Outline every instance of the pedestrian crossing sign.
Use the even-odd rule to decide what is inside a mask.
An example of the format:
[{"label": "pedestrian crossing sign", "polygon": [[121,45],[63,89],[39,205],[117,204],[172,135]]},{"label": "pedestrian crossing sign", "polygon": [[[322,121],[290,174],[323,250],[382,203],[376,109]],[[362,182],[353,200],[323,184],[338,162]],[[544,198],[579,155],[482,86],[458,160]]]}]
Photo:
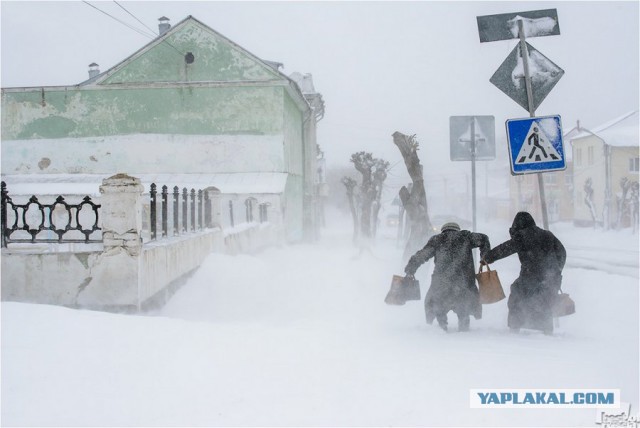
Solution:
[{"label": "pedestrian crossing sign", "polygon": [[566,165],[563,145],[561,119],[559,115],[541,117],[535,117],[523,119],[511,119],[506,121],[506,128],[512,174],[514,175],[562,170],[566,169]]}]

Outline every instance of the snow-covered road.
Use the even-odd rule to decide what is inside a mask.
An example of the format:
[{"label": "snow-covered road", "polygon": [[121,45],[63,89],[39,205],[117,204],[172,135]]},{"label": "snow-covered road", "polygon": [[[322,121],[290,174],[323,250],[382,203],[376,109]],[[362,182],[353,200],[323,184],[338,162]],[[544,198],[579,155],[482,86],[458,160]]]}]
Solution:
[{"label": "snow-covered road", "polygon": [[[267,249],[259,254],[232,256],[213,254],[161,311],[137,316],[100,313],[40,305],[2,302],[2,425],[79,426],[595,426],[595,409],[530,409],[520,410],[470,409],[470,388],[620,388],[622,399],[638,410],[638,277],[570,266],[564,271],[564,288],[577,302],[577,314],[562,319],[553,337],[527,331],[513,336],[506,328],[506,301],[484,306],[483,319],[473,320],[470,333],[455,333],[456,318],[450,313],[451,334],[425,324],[421,301],[396,308],[383,303],[392,275],[402,273],[401,252],[390,240],[381,239],[370,253],[361,254],[351,244],[348,221],[325,230],[319,243]],[[520,269],[515,256],[495,264],[506,290]],[[622,240],[595,232],[591,248],[602,246],[602,257],[609,254],[606,247],[619,248]],[[569,226],[558,232],[569,248],[586,246],[582,239],[572,239]],[[425,295],[432,266],[430,262],[417,271]],[[500,243],[506,228],[487,225],[493,245]],[[629,249],[637,253],[637,236]]]}]

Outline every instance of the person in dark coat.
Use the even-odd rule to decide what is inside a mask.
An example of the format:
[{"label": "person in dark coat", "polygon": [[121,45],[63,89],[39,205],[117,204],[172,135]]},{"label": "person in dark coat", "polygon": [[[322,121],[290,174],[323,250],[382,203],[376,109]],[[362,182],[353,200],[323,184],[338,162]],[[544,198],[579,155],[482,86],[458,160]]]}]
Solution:
[{"label": "person in dark coat", "polygon": [[447,313],[452,310],[458,315],[458,331],[468,331],[470,322],[470,314],[479,320],[482,315],[482,307],[480,303],[478,290],[475,284],[475,272],[472,248],[480,248],[481,258],[490,248],[490,242],[486,235],[463,230],[455,223],[447,223],[441,227],[441,233],[430,238],[425,246],[411,257],[405,268],[405,274],[412,279],[419,267],[433,257],[435,266],[433,272],[430,286],[425,299],[425,313],[427,323],[431,324],[435,318],[442,329],[447,330]]},{"label": "person in dark coat", "polygon": [[549,231],[537,227],[533,218],[528,212],[518,212],[515,217],[512,226],[509,230],[511,239],[497,246],[485,254],[480,263],[491,263],[517,253],[521,264],[520,274],[511,286],[511,290],[508,302],[508,325],[515,333],[521,328],[527,328],[541,330],[546,334],[553,334],[553,321],[552,308],[555,296],[560,288],[562,278],[561,273],[566,261],[566,251],[560,240]]}]

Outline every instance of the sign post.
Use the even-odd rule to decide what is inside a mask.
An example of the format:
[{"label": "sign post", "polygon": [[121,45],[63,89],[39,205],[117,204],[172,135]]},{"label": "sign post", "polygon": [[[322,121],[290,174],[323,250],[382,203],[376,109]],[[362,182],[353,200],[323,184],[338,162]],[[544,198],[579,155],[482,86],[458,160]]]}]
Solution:
[{"label": "sign post", "polygon": [[472,173],[471,171],[472,183],[472,215],[473,231],[476,232],[476,160],[491,160],[495,159],[495,120],[494,116],[450,116],[450,159],[453,161],[471,161]]},{"label": "sign post", "polygon": [[[556,9],[543,10],[484,16],[477,17],[478,26],[481,43],[500,40],[519,39],[519,45],[489,81],[495,85],[527,110],[531,118],[535,118],[535,110],[564,73],[562,70],[526,43],[526,36],[533,37],[556,35],[560,34]],[[533,130],[527,142],[531,157],[524,157],[523,164],[534,164],[538,163],[532,155],[541,156],[546,152],[541,144],[541,134]],[[544,228],[548,230],[548,220],[546,200],[542,175],[538,172],[538,183]],[[536,61],[534,79],[532,78],[530,60]],[[519,75],[518,47],[522,66],[523,75]],[[535,52],[536,56],[532,59],[530,51]],[[520,78],[524,78],[524,89],[522,86]],[[517,174],[514,168],[512,162],[512,173]],[[526,105],[523,93],[526,92]],[[537,100],[533,95],[538,95]],[[552,155],[557,156],[558,152]],[[560,147],[562,142],[560,137]]]},{"label": "sign post", "polygon": [[[535,110],[533,102],[533,94],[528,60],[529,56],[525,40],[523,21],[521,19],[517,21],[518,25],[518,30],[520,41],[520,47],[523,60],[523,64],[525,76],[525,82],[527,94],[530,117],[535,117]],[[543,219],[543,225],[546,230],[549,230],[548,221],[548,217],[544,185],[543,179],[541,174],[537,175],[540,198],[541,208]]]}]

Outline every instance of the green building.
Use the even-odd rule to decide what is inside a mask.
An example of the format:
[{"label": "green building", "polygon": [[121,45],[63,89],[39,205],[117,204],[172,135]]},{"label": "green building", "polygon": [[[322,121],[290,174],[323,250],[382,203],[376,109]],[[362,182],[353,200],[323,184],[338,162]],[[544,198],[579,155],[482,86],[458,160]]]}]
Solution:
[{"label": "green building", "polygon": [[[158,183],[170,185],[195,182],[219,188],[222,193],[250,194],[254,197],[263,193],[279,198],[271,214],[279,217],[286,241],[296,241],[315,236],[318,198],[316,125],[324,113],[324,103],[320,94],[302,90],[298,83],[279,71],[281,64],[262,60],[194,18],[190,16],[172,27],[161,17],[161,35],[115,66],[101,73],[96,64],[91,64],[87,81],[71,86],[2,88],[2,176],[10,187],[24,181],[36,182],[96,180],[121,172],[140,177],[145,185],[160,174],[174,178],[179,183]],[[234,190],[226,190],[224,183],[233,183]]]}]

